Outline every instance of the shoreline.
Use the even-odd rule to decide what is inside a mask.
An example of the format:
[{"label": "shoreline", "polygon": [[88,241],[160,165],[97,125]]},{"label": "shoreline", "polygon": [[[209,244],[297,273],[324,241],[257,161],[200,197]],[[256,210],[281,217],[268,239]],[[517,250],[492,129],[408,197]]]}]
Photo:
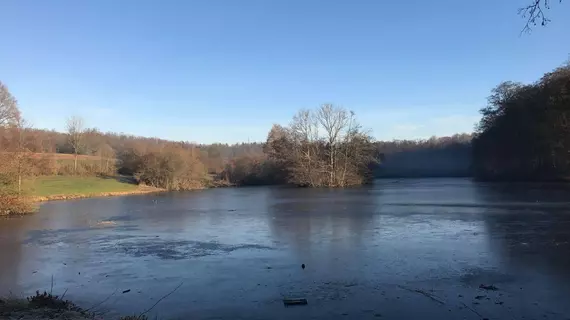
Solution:
[{"label": "shoreline", "polygon": [[[116,197],[134,195],[140,195],[158,193],[171,192],[171,190],[166,189],[140,185],[137,189],[128,191],[118,191],[102,192],[82,194],[57,194],[46,196],[28,196],[27,199],[34,203],[40,203],[54,201],[58,201],[106,197]],[[394,176],[392,177],[376,177],[375,180],[390,179],[406,179],[439,178],[467,178],[477,182],[504,183],[566,183],[570,182],[570,178],[555,180],[503,180],[493,179],[489,180],[477,178],[473,176],[449,177],[421,177],[399,176]],[[183,191],[192,191],[210,189],[245,187],[234,184],[211,184],[211,185],[185,190]]]},{"label": "shoreline", "polygon": [[33,203],[40,203],[52,201],[56,201],[71,200],[104,197],[114,197],[134,195],[140,195],[156,193],[161,193],[175,191],[192,191],[210,189],[220,188],[237,187],[237,185],[225,182],[217,181],[210,181],[200,185],[194,186],[191,188],[184,190],[173,190],[145,185],[137,184],[129,178],[127,183],[129,183],[137,186],[134,190],[120,191],[105,191],[89,193],[61,193],[44,196],[34,195],[28,195],[26,198]]},{"label": "shoreline", "polygon": [[146,194],[167,192],[169,190],[165,189],[144,186],[132,191],[125,191],[105,192],[86,194],[61,194],[45,196],[30,196],[29,198],[32,202],[36,203],[40,203],[52,201],[70,200],[103,197],[115,197],[133,195],[141,195]]}]

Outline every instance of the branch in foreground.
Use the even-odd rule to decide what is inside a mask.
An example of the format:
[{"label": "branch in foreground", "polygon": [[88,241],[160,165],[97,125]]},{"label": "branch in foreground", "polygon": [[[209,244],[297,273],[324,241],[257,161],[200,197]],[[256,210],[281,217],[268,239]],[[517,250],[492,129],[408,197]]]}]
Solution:
[{"label": "branch in foreground", "polygon": [[[532,0],[532,3],[525,7],[519,8],[518,12],[523,18],[527,18],[527,22],[521,33],[529,33],[532,29],[532,27],[538,24],[545,26],[551,21],[545,14],[545,10],[550,10],[550,0]],[[560,4],[563,0],[559,0]]]},{"label": "branch in foreground", "polygon": [[180,284],[171,291],[162,297],[152,306],[151,307],[140,314],[139,314],[138,318],[141,319],[143,316],[144,315],[152,310],[157,305],[163,300],[172,294],[183,285],[183,282],[180,283]]},{"label": "branch in foreground", "polygon": [[418,289],[412,289],[404,287],[405,286],[398,285],[400,288],[408,291],[418,293],[423,295],[439,303],[440,304],[444,305],[445,303],[439,299],[434,295],[428,293],[422,290]]},{"label": "branch in foreground", "polygon": [[116,290],[112,293],[110,295],[100,302],[94,305],[88,309],[84,310],[87,312],[93,309],[94,308],[99,306],[109,300],[117,291],[117,289],[114,289]]}]

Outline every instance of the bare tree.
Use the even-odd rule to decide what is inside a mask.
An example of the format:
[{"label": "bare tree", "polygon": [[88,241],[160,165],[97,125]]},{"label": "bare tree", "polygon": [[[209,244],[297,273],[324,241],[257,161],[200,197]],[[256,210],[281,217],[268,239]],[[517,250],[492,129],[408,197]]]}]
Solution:
[{"label": "bare tree", "polygon": [[30,135],[32,129],[25,120],[20,118],[17,122],[8,128],[4,138],[6,140],[3,149],[7,152],[2,152],[0,156],[2,156],[0,173],[3,177],[5,182],[8,186],[17,190],[19,195],[22,190],[22,183],[25,178],[33,175],[36,167],[36,162],[33,154],[30,150],[31,145],[35,142],[34,137]]},{"label": "bare tree", "polygon": [[11,94],[6,86],[0,81],[0,127],[10,125],[15,125],[20,118],[20,112],[17,105],[17,101]]},{"label": "bare tree", "polygon": [[112,174],[115,170],[114,165],[112,168],[110,164],[115,162],[115,153],[112,147],[105,143],[99,145],[97,149],[96,153],[99,157],[100,165],[100,172],[104,174]]},{"label": "bare tree", "polygon": [[[328,166],[329,186],[333,186],[337,184],[337,179],[336,175],[338,162],[336,161],[338,157],[338,150],[340,146],[342,131],[348,129],[348,122],[349,118],[348,113],[345,109],[334,106],[330,104],[324,104],[317,110],[317,120],[324,129],[326,137],[326,153],[328,153]],[[348,132],[344,133],[348,136]]]},{"label": "bare tree", "polygon": [[[551,20],[546,16],[545,11],[550,9],[552,7],[550,5],[552,0],[532,0],[532,2],[528,5],[519,9],[519,15],[528,20],[527,21],[525,27],[523,28],[523,32],[530,32],[532,28],[538,24],[542,26],[546,26]],[[560,4],[563,0],[559,0]]]},{"label": "bare tree", "polygon": [[318,123],[313,113],[309,110],[301,110],[295,116],[290,126],[291,136],[293,140],[291,154],[293,163],[296,163],[292,167],[292,174],[293,180],[297,181],[299,184],[313,186],[320,185],[319,179],[322,163],[319,157],[318,142],[319,138],[318,127]]},{"label": "bare tree", "polygon": [[17,187],[18,193],[22,193],[22,186],[23,178],[33,175],[33,170],[35,165],[33,155],[27,146],[27,135],[30,131],[31,127],[25,120],[20,118],[14,128],[16,141],[14,153],[14,172],[17,182]]},{"label": "bare tree", "polygon": [[67,119],[67,131],[70,144],[73,150],[74,156],[74,173],[77,174],[77,166],[78,156],[84,147],[84,137],[85,131],[84,122],[82,118],[77,116],[73,116]]},{"label": "bare tree", "polygon": [[364,131],[358,122],[354,112],[329,104],[320,107],[317,113],[317,119],[324,130],[324,146],[323,151],[328,161],[326,168],[328,179],[328,186],[333,187],[343,187],[348,185],[361,184],[369,177],[369,165],[376,162],[374,148],[372,144],[372,139],[368,131]]}]

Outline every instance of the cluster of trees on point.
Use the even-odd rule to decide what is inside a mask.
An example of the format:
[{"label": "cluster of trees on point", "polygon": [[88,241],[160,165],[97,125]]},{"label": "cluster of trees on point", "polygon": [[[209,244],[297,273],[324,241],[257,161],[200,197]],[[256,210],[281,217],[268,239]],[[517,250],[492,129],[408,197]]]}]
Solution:
[{"label": "cluster of trees on point", "polygon": [[488,106],[481,110],[482,118],[477,128],[473,143],[475,175],[484,179],[522,179],[526,180],[541,179],[567,179],[570,174],[570,62],[546,74],[533,84],[524,84],[513,82],[504,82],[494,88],[488,100]]},{"label": "cluster of trees on point", "polygon": [[296,185],[314,187],[342,187],[362,184],[370,181],[372,177],[370,168],[377,160],[372,138],[368,131],[363,130],[356,118],[354,113],[343,108],[329,104],[325,104],[316,110],[301,110],[294,118],[289,127],[274,126],[267,137],[266,151],[270,160],[274,162],[287,182]]},{"label": "cluster of trees on point", "polygon": [[309,187],[342,187],[362,184],[372,180],[372,167],[377,161],[377,153],[374,147],[374,141],[368,132],[362,129],[353,112],[331,104],[325,104],[314,110],[302,110],[297,113],[288,127],[274,125],[269,133],[264,148],[264,155],[237,159],[229,164],[225,171],[230,181],[239,184],[277,184],[284,183]]}]

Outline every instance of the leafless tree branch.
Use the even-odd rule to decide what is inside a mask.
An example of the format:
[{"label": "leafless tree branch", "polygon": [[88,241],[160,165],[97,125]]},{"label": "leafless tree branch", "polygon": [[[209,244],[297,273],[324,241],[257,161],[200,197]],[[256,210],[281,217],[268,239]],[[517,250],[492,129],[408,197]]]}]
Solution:
[{"label": "leafless tree branch", "polygon": [[[545,11],[550,9],[550,0],[533,0],[529,5],[525,7],[519,8],[518,12],[522,17],[527,19],[525,26],[521,32],[522,33],[527,33],[531,32],[532,28],[538,24],[542,26],[546,26],[551,20],[546,16]],[[560,4],[563,0],[559,0]]]}]

